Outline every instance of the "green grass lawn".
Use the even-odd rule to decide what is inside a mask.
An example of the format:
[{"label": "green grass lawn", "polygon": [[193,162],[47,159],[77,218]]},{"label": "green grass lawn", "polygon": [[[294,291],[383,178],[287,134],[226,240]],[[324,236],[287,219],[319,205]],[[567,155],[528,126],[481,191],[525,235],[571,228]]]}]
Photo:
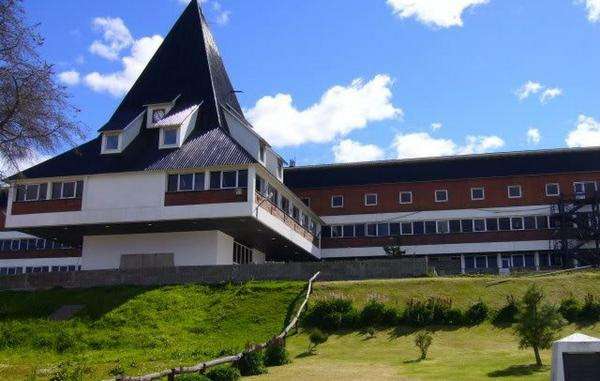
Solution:
[{"label": "green grass lawn", "polygon": [[[477,380],[490,380],[507,381],[512,380],[535,381],[549,380],[550,374],[551,351],[543,351],[542,356],[546,366],[539,370],[532,366],[535,362],[532,350],[520,350],[510,328],[498,328],[488,323],[471,328],[459,328],[454,330],[440,329],[433,333],[434,340],[429,352],[429,359],[418,362],[419,353],[414,344],[415,333],[410,331],[398,332],[394,330],[378,331],[372,340],[359,333],[338,334],[331,336],[326,343],[318,347],[314,355],[307,355],[308,338],[304,333],[289,338],[288,347],[292,360],[291,364],[270,368],[268,374],[246,379],[257,381],[300,380],[349,380],[420,380],[425,381],[458,380],[462,381]],[[576,331],[600,337],[600,324],[583,327],[571,325],[563,329],[562,335],[567,335]]]},{"label": "green grass lawn", "polygon": [[[40,379],[46,379],[51,368],[62,361],[75,359],[91,367],[87,378],[94,380],[110,377],[108,371],[116,366],[118,359],[128,374],[136,375],[174,366],[191,365],[199,361],[216,357],[224,350],[237,351],[243,349],[246,343],[263,341],[281,331],[292,306],[304,288],[304,282],[253,282],[240,286],[229,285],[219,286],[190,285],[146,288],[142,287],[120,287],[79,290],[54,290],[39,292],[0,292],[0,380],[23,380],[36,368]],[[48,316],[63,304],[85,304],[85,308],[72,319],[60,322],[49,321]]]}]

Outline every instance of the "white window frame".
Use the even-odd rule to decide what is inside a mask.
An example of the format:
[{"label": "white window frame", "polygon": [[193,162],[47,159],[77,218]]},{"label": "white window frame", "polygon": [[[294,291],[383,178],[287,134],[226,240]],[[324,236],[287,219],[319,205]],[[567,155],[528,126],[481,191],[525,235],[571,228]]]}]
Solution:
[{"label": "white window frame", "polygon": [[[238,170],[226,170],[222,171],[218,171],[220,172],[220,189],[233,189],[238,188],[239,181],[238,178],[239,174]],[[235,172],[235,185],[232,187],[225,187],[223,183],[224,176],[224,172]]]},{"label": "white window frame", "polygon": [[[511,185],[507,186],[507,195],[509,199],[515,199],[522,198],[523,194],[521,185]],[[517,196],[511,196],[511,188],[518,188],[519,192],[519,195]]]},{"label": "white window frame", "polygon": [[[378,223],[366,223],[365,226],[365,237],[378,237]],[[375,234],[373,235],[369,234],[368,227],[370,225],[374,225],[375,227]]]},{"label": "white window frame", "polygon": [[279,179],[283,179],[283,172],[284,174],[283,167],[283,162],[282,160],[278,158],[277,161],[277,175]]},{"label": "white window frame", "polygon": [[[578,182],[573,182],[573,192],[576,194],[584,194],[586,193],[586,189],[585,189],[587,184],[594,184],[594,190],[597,190],[597,183],[594,181],[576,181]],[[584,189],[584,191],[582,192],[578,192],[576,191],[577,185],[583,185]]]},{"label": "white window frame", "polygon": [[[483,187],[472,187],[470,191],[471,195],[471,200],[475,201],[484,200],[485,200],[485,188]],[[473,192],[477,190],[481,190],[482,194],[482,197],[478,198],[474,197],[474,193]]]},{"label": "white window frame", "polygon": [[[106,132],[102,134],[102,154],[107,153],[105,154],[112,153],[119,153],[121,152],[122,142],[122,133],[120,132]],[[108,148],[107,145],[108,141],[108,137],[113,137],[116,136],[117,138],[117,148]]]},{"label": "white window frame", "polygon": [[[487,231],[487,219],[483,218],[474,218],[473,221],[473,232],[483,232]],[[483,221],[483,230],[476,230],[475,225],[476,227],[475,221]]]},{"label": "white window frame", "polygon": [[[436,233],[439,234],[450,234],[449,221],[447,220],[437,220],[436,223]],[[440,225],[440,224],[445,225],[446,229],[446,231],[442,231],[439,229]]]},{"label": "white window frame", "polygon": [[[343,226],[341,225],[332,225],[330,229],[330,237],[333,238],[343,238]],[[334,228],[339,228],[339,235],[333,236]]]},{"label": "white window frame", "polygon": [[[411,191],[401,191],[399,194],[399,204],[405,205],[412,204],[413,202],[413,192]],[[410,196],[410,201],[408,202],[403,202],[402,199],[402,195],[404,194],[409,194]]]},{"label": "white window frame", "polygon": [[[364,205],[367,206],[377,206],[378,204],[378,194],[376,193],[366,193],[364,196]],[[367,200],[369,196],[375,196],[375,203],[368,203]]]},{"label": "white window frame", "polygon": [[[39,201],[40,199],[40,190],[41,184],[26,184],[25,187],[24,194],[24,198],[23,200],[27,202],[35,201]],[[27,191],[29,187],[37,187],[36,196],[34,199],[28,199],[27,195],[28,193]]]},{"label": "white window frame", "polygon": [[[180,128],[178,127],[163,127],[165,128],[160,128],[159,145],[159,149],[161,149],[174,148],[179,147],[180,133]],[[175,143],[173,144],[165,144],[164,140],[165,138],[165,133],[168,131],[172,131],[175,130],[176,134]]]},{"label": "white window frame", "polygon": [[[434,191],[434,199],[436,203],[443,203],[448,202],[449,197],[448,190],[446,189],[438,189]],[[444,192],[445,196],[445,199],[443,200],[439,200],[438,197],[438,192]]]},{"label": "white window frame", "polygon": [[[332,195],[330,200],[330,204],[331,208],[343,208],[344,206],[344,196],[342,195]],[[334,198],[336,198],[339,197],[341,198],[341,204],[339,205],[334,205]]]},{"label": "white window frame", "polygon": [[[546,183],[545,186],[545,195],[549,197],[555,197],[560,195],[560,184],[558,183]],[[557,192],[556,194],[552,194],[548,193],[548,186],[552,186],[550,185],[555,185],[557,188]]]},{"label": "white window frame", "polygon": [[[61,183],[60,188],[61,186],[60,193],[60,198],[58,199],[72,199],[77,198],[78,189],[77,188],[77,180],[67,180],[65,181],[59,181],[50,183],[50,184],[49,188],[53,188],[53,184],[56,183]],[[67,183],[74,183],[74,194],[72,197],[68,197],[64,196],[64,184]],[[50,189],[50,197],[52,197],[53,193],[53,189]]]},{"label": "white window frame", "polygon": [[[511,231],[518,231],[525,230],[524,217],[520,216],[513,216],[515,217],[510,217],[510,225]],[[521,221],[521,228],[519,229],[515,229],[513,225],[513,220],[515,219],[520,219]]]}]

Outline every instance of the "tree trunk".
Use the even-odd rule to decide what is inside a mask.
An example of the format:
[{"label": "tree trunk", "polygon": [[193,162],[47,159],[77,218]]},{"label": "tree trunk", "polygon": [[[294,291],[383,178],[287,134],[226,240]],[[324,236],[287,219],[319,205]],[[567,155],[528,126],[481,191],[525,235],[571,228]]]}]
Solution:
[{"label": "tree trunk", "polygon": [[539,350],[537,346],[534,346],[533,348],[535,356],[536,361],[536,365],[538,366],[542,366],[543,365],[542,362],[539,352]]}]

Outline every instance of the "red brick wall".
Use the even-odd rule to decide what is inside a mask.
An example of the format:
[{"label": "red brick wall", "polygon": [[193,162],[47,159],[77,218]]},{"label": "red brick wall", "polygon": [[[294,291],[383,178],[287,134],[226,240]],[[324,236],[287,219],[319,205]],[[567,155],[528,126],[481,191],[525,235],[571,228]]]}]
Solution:
[{"label": "red brick wall", "polygon": [[[530,230],[528,231],[508,231],[488,232],[466,233],[425,235],[413,236],[409,235],[405,236],[401,236],[400,245],[423,245],[446,244],[469,243],[494,242],[524,241],[535,240],[549,240],[552,233],[548,230]],[[368,247],[392,245],[399,243],[395,237],[356,237],[354,238],[322,238],[322,248]]]},{"label": "red brick wall", "polygon": [[187,205],[200,204],[222,203],[241,202],[247,202],[247,190],[243,188],[241,194],[236,194],[236,189],[225,189],[223,190],[191,191],[192,192],[169,192],[165,194],[165,206]]},{"label": "red brick wall", "polygon": [[82,201],[79,197],[74,199],[45,200],[41,201],[13,202],[12,207],[11,214],[14,215],[61,212],[70,211],[80,211],[82,207]]},{"label": "red brick wall", "polygon": [[[312,189],[293,189],[299,197],[309,197],[311,209],[321,216],[412,211],[461,209],[520,206],[527,205],[548,204],[556,201],[558,197],[546,197],[545,192],[545,184],[550,183],[559,183],[561,192],[571,196],[573,189],[573,182],[600,180],[600,172],[593,173],[565,174],[493,178],[472,179],[386,184],[373,184],[358,186],[339,187]],[[475,201],[471,199],[470,191],[471,187],[485,187],[485,200]],[[514,199],[508,198],[507,187],[511,185],[522,185],[522,198]],[[438,203],[434,202],[434,192],[439,189],[448,189],[448,202]],[[413,191],[413,204],[399,204],[399,195],[400,191]],[[365,193],[378,193],[378,206],[364,206],[364,197]],[[340,208],[330,208],[332,195],[344,195],[344,206]]]},{"label": "red brick wall", "polygon": [[51,258],[74,257],[81,257],[81,250],[73,248],[74,249],[55,249],[43,250],[21,251],[0,251],[0,259],[21,259],[44,258]]}]

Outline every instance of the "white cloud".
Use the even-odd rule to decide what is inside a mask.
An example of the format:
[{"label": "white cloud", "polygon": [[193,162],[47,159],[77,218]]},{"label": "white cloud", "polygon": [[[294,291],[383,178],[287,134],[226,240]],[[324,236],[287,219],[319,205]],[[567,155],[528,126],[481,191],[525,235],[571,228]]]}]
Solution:
[{"label": "white cloud", "polygon": [[438,122],[436,122],[431,124],[431,129],[434,131],[436,131],[442,128],[442,123]]},{"label": "white cloud", "polygon": [[256,131],[275,146],[297,146],[308,142],[321,143],[329,142],[338,137],[342,137],[354,130],[366,127],[368,123],[402,117],[402,111],[391,103],[392,93],[391,89],[392,81],[389,76],[380,74],[367,82],[357,79],[347,86],[335,86],[327,90],[318,102],[303,110],[294,107],[292,96],[288,94],[278,94],[274,96],[266,96],[257,101],[254,107],[246,111],[246,115],[255,127]]},{"label": "white cloud", "polygon": [[212,6],[213,4],[213,9],[216,13],[216,23],[220,25],[227,25],[230,19],[231,11],[227,10],[223,10],[221,5],[218,1],[213,1]]},{"label": "white cloud", "polygon": [[505,142],[497,136],[475,136],[471,135],[467,136],[464,145],[458,145],[452,139],[434,138],[429,134],[424,132],[419,133],[401,134],[396,135],[393,141],[392,145],[395,150],[398,158],[411,158],[441,156],[460,155],[489,152],[496,150],[504,146]]},{"label": "white cloud", "polygon": [[78,71],[72,70],[68,70],[70,71],[65,71],[58,74],[59,81],[63,83],[63,84],[70,85],[70,86],[77,85],[80,81],[80,74]]},{"label": "white cloud", "polygon": [[538,145],[541,139],[541,134],[538,128],[529,128],[527,132],[527,141],[529,144]]},{"label": "white cloud", "polygon": [[538,82],[528,81],[515,92],[516,95],[519,100],[523,100],[527,98],[532,94],[536,94],[543,89],[543,86]]},{"label": "white cloud", "polygon": [[387,4],[392,7],[394,13],[401,18],[408,18],[413,17],[423,24],[442,28],[446,28],[463,25],[462,16],[463,12],[469,8],[488,3],[488,0],[387,0]]},{"label": "white cloud", "polygon": [[587,12],[587,17],[590,22],[599,22],[600,20],[600,0],[580,0],[577,2],[581,3],[585,4],[585,5]]},{"label": "white cloud", "polygon": [[593,118],[582,114],[578,116],[578,121],[575,129],[570,131],[565,141],[568,147],[577,147],[600,146],[600,123]]},{"label": "white cloud", "polygon": [[116,97],[123,95],[129,90],[137,78],[139,76],[164,39],[159,35],[155,35],[150,37],[144,37],[137,40],[133,43],[129,56],[121,57],[122,69],[118,71],[104,74],[97,72],[93,72],[86,75],[84,79],[86,85],[96,92],[106,92]]},{"label": "white cloud", "polygon": [[540,97],[540,102],[542,103],[546,103],[550,100],[561,95],[563,93],[562,89],[554,87],[555,88],[547,88],[547,89],[543,91],[542,95]]},{"label": "white cloud", "polygon": [[121,18],[97,17],[92,21],[92,25],[95,30],[102,32],[103,36],[102,41],[96,40],[92,43],[89,49],[91,53],[95,54],[110,60],[117,60],[121,51],[134,43],[133,37]]},{"label": "white cloud", "polygon": [[332,148],[334,154],[335,162],[339,163],[343,163],[378,160],[382,159],[385,155],[383,150],[377,146],[372,144],[364,144],[348,139],[344,139]]}]

